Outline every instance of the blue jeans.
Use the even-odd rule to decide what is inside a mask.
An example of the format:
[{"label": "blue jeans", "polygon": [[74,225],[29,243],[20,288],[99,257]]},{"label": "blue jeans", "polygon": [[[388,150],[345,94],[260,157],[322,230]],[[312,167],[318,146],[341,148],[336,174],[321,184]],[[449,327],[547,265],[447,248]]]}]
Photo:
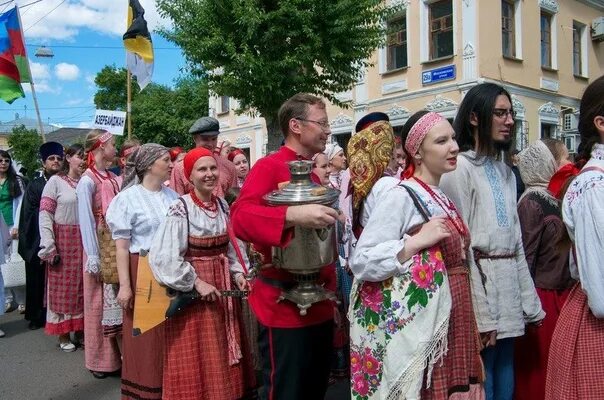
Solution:
[{"label": "blue jeans", "polygon": [[487,400],[512,400],[514,391],[514,338],[507,338],[505,339],[498,339],[495,346],[485,348],[481,353],[486,372],[485,391]]}]

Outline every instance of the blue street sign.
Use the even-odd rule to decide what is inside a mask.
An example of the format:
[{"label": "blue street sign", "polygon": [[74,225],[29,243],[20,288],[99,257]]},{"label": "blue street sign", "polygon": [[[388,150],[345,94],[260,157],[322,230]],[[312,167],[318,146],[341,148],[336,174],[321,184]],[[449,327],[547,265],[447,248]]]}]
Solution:
[{"label": "blue street sign", "polygon": [[436,69],[424,71],[422,73],[422,85],[432,84],[444,81],[450,80],[454,80],[456,76],[456,69],[455,65],[448,65],[450,66],[441,67]]}]

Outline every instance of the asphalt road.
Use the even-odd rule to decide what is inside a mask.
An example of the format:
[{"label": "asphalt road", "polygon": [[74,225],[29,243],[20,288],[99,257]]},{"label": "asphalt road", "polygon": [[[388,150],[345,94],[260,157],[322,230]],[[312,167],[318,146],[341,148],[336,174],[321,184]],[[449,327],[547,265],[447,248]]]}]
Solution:
[{"label": "asphalt road", "polygon": [[[84,367],[84,351],[80,349],[71,353],[65,353],[59,350],[57,338],[45,335],[42,329],[34,331],[27,330],[27,321],[17,311],[0,316],[0,327],[7,335],[0,339],[0,400],[120,400],[120,380],[116,377],[109,377],[103,380],[94,379]],[[325,400],[350,400],[348,380],[343,380],[330,387]]]}]

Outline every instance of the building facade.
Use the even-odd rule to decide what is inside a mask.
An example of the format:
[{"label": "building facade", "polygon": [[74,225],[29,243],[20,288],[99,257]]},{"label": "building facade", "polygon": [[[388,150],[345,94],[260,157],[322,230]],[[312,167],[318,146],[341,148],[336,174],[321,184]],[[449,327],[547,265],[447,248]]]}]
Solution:
[{"label": "building facade", "polygon": [[[338,99],[351,105],[344,109],[329,104],[328,109],[334,139],[345,146],[353,131],[356,121],[369,112],[382,111],[389,115],[395,129],[402,126],[411,114],[421,109],[435,111],[452,120],[465,93],[474,85],[484,82],[500,83],[511,93],[516,117],[516,147],[521,149],[534,140],[547,137],[564,139],[570,151],[575,151],[578,144],[577,119],[580,97],[589,83],[604,73],[604,0],[389,0],[401,7],[401,12],[386,22],[388,29],[386,45],[376,50],[372,58],[372,64],[352,90],[337,95]],[[252,162],[264,155],[266,141],[264,124],[261,118],[235,114],[236,102],[224,97],[212,97],[209,111],[219,119],[224,136],[235,146],[247,148]]]}]

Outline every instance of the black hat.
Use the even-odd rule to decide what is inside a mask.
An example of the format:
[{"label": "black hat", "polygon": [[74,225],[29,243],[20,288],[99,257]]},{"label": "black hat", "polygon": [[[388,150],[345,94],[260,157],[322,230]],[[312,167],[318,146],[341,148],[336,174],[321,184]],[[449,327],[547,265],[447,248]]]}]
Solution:
[{"label": "black hat", "polygon": [[355,127],[355,132],[357,133],[363,130],[373,123],[380,121],[389,121],[389,116],[382,112],[373,112],[366,115],[360,119],[357,123]]},{"label": "black hat", "polygon": [[219,122],[215,118],[209,117],[202,117],[195,122],[189,130],[189,134],[199,134],[205,136],[216,136],[220,133],[219,130]]},{"label": "black hat", "polygon": [[59,143],[50,141],[52,142],[47,142],[41,145],[39,149],[40,157],[44,163],[50,155],[56,155],[64,157],[64,151],[63,146]]}]

